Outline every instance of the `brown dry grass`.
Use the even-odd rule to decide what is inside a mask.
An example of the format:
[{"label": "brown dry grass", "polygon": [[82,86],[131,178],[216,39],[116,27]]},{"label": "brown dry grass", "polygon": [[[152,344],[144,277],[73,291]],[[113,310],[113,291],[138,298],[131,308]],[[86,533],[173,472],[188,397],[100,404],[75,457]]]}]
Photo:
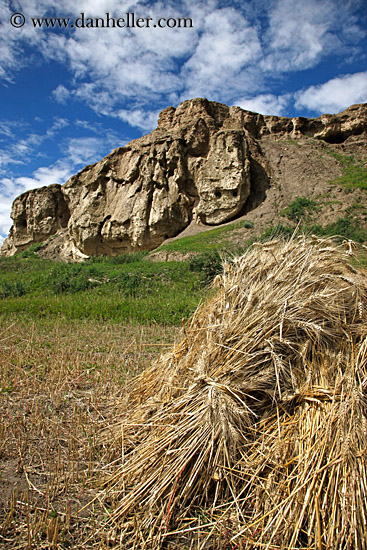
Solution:
[{"label": "brown dry grass", "polygon": [[96,478],[111,461],[110,448],[99,443],[98,436],[102,428],[115,421],[116,405],[124,394],[125,383],[151,363],[152,359],[171,343],[177,331],[160,327],[128,327],[106,324],[95,325],[87,322],[57,322],[53,325],[1,321],[0,327],[0,547],[7,550],[48,548],[71,549],[108,548],[108,539],[104,536],[104,524],[107,512],[96,497],[98,490]]},{"label": "brown dry grass", "polygon": [[328,241],[301,237],[285,244],[276,242],[256,246],[228,267],[217,281],[218,294],[196,312],[186,330],[186,338],[140,376],[122,406],[123,418],[106,432],[104,442],[116,448],[115,455],[120,465],[106,480],[105,501],[112,509],[113,540],[119,548],[223,548],[259,549],[332,548],[365,550],[367,546],[367,286],[366,277],[350,266],[348,254]]}]

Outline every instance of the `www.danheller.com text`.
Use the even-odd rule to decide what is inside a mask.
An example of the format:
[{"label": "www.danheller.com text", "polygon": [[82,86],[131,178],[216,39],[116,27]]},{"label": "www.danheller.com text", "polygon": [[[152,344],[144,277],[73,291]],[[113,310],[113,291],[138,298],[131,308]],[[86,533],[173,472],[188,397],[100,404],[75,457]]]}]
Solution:
[{"label": "www.danheller.com text", "polygon": [[[144,17],[138,16],[133,12],[126,12],[123,17],[114,17],[107,13],[102,17],[88,17],[82,11],[79,17],[75,18],[65,17],[31,17],[30,19],[34,28],[95,28],[193,28],[193,22],[191,18],[162,17],[155,19],[152,17]],[[27,22],[25,15],[19,12],[12,14],[10,21],[11,25],[16,28],[22,28]]]}]

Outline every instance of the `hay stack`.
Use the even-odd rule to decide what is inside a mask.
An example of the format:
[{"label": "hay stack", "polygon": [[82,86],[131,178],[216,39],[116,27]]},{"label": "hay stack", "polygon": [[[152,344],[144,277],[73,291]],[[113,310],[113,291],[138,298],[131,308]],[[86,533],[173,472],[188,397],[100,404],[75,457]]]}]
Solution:
[{"label": "hay stack", "polygon": [[347,254],[329,241],[301,237],[286,243],[273,242],[254,246],[242,257],[235,259],[215,283],[219,288],[214,298],[196,312],[190,322],[183,341],[138,378],[131,392],[122,421],[111,433],[122,449],[121,468],[108,480],[106,494],[115,504],[111,519],[119,527],[124,548],[161,548],[167,541],[181,537],[180,547],[200,528],[200,535],[192,548],[264,548],[367,549],[367,477],[366,473],[367,413],[367,288],[365,276],[349,266]]}]

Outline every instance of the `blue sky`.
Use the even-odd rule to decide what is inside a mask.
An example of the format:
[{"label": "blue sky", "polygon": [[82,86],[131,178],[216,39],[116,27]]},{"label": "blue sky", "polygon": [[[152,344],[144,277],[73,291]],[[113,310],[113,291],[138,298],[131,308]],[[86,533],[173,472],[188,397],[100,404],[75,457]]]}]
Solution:
[{"label": "blue sky", "polygon": [[[0,236],[6,235],[11,224],[10,216],[11,204],[15,197],[26,190],[54,183],[63,183],[84,166],[99,160],[113,149],[147,133],[155,127],[159,111],[170,105],[176,106],[185,99],[202,97],[266,114],[315,117],[323,113],[337,113],[354,103],[367,102],[367,0],[235,0],[183,1],[65,0],[58,2],[48,0],[0,1]],[[152,18],[150,26],[139,28],[34,28],[31,18],[52,17],[69,17],[72,25],[82,12],[86,20],[105,17],[126,18],[126,13],[134,13],[136,18]],[[162,28],[151,26],[161,18],[192,18],[192,28]],[[9,23],[13,13],[23,13],[25,24],[17,29]]]}]

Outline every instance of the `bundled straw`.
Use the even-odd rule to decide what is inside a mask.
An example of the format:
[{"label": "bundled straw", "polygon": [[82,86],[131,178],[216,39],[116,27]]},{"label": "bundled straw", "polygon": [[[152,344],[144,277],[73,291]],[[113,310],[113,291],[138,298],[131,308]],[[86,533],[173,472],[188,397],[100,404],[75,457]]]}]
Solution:
[{"label": "bundled straw", "polygon": [[367,471],[366,466],[367,422],[367,287],[365,277],[348,264],[348,255],[329,241],[300,237],[287,243],[272,242],[254,246],[243,256],[224,267],[224,273],[215,282],[218,290],[214,298],[196,311],[186,330],[184,340],[139,377],[130,393],[122,421],[110,434],[122,449],[121,466],[108,480],[105,496],[115,505],[110,519],[118,528],[124,548],[162,548],[171,540],[197,542],[195,548],[290,549],[296,548],[335,549],[367,549]]}]

